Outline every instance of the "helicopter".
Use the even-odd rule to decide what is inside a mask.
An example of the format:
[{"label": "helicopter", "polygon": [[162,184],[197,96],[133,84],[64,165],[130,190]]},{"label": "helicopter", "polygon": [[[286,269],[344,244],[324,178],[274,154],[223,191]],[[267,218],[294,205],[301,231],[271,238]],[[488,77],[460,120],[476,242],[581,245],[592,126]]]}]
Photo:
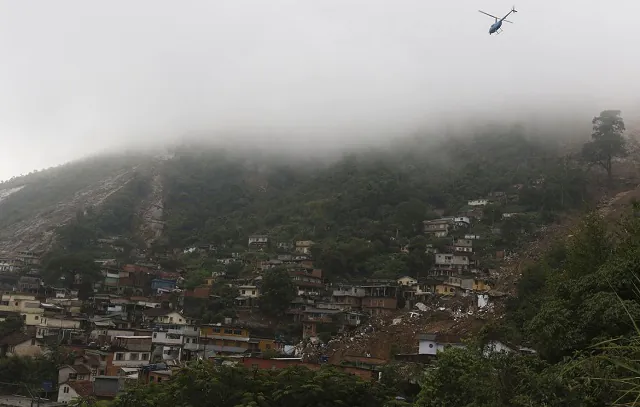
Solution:
[{"label": "helicopter", "polygon": [[501,28],[503,20],[504,22],[513,23],[510,21],[506,20],[506,16],[507,17],[512,13],[514,13],[518,11],[513,7],[512,7],[511,11],[501,18],[496,17],[481,10],[477,10],[480,12],[495,19],[495,21],[491,26],[489,30],[489,34],[497,33],[498,34],[502,31]]}]

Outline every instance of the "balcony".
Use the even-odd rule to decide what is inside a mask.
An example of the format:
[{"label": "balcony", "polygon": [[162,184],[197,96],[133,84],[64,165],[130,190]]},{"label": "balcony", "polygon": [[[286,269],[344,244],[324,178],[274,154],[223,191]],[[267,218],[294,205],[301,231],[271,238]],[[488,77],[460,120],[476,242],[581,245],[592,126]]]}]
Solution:
[{"label": "balcony", "polygon": [[328,323],[332,323],[333,321],[331,317],[327,316],[306,316],[303,318],[303,322],[313,322]]},{"label": "balcony", "polygon": [[153,336],[152,341],[155,344],[178,345],[181,345],[183,342],[183,337],[181,334],[177,334],[164,332],[154,332]]},{"label": "balcony", "polygon": [[333,296],[336,297],[364,297],[365,293],[363,289],[335,289],[337,290],[333,290]]},{"label": "balcony", "polygon": [[198,327],[190,326],[185,326],[175,329],[169,329],[168,328],[167,333],[171,334],[187,336],[193,337],[197,337],[200,335],[200,331]]},{"label": "balcony", "polygon": [[205,349],[205,345],[200,343],[186,343],[182,346],[185,350],[194,351],[204,350]]}]

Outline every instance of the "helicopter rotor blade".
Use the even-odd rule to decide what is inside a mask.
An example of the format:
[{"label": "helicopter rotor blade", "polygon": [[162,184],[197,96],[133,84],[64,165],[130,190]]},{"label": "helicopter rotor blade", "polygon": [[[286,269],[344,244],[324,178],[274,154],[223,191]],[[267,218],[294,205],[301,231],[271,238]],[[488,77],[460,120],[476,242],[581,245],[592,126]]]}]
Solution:
[{"label": "helicopter rotor blade", "polygon": [[503,20],[503,22],[512,23],[514,23],[508,20]]},{"label": "helicopter rotor blade", "polygon": [[499,18],[483,11],[482,10],[478,10],[479,12],[491,17],[495,19],[499,20]]}]

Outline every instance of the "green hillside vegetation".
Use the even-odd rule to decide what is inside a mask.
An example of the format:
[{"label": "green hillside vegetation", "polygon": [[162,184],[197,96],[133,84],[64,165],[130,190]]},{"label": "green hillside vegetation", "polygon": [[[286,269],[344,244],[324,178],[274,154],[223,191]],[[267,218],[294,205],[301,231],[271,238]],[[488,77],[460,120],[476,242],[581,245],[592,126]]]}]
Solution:
[{"label": "green hillside vegetation", "polygon": [[[402,274],[417,275],[432,266],[433,257],[422,250],[427,243],[443,248],[448,242],[424,237],[422,221],[438,217],[436,210],[444,210],[446,216],[468,209],[466,202],[499,191],[517,198],[517,202],[506,202],[502,199],[484,209],[484,218],[469,230],[457,233],[475,233],[483,236],[475,251],[489,261],[498,249],[515,249],[543,224],[552,221],[557,214],[582,207],[589,199],[587,176],[580,162],[570,157],[559,156],[556,144],[524,136],[517,129],[443,141],[411,140],[399,148],[351,154],[331,163],[306,165],[273,157],[236,154],[220,150],[184,148],[175,150],[175,157],[158,166],[164,187],[166,229],[163,236],[152,248],[156,252],[212,244],[222,248],[214,256],[228,258],[233,251],[246,251],[247,239],[251,234],[268,234],[274,247],[277,241],[313,240],[316,266],[326,270],[326,276],[334,280],[368,277],[395,278]],[[127,262],[132,248],[143,246],[138,237],[140,220],[135,212],[149,193],[152,172],[138,170],[133,180],[112,195],[98,208],[89,208],[59,230],[58,253],[81,253],[94,257],[115,257]],[[186,277],[190,286],[195,286],[216,267],[215,259],[184,255],[180,261],[170,261],[172,267],[186,267],[196,274]],[[98,239],[117,236],[124,250],[115,253],[98,244]],[[501,214],[508,211],[523,212],[522,216],[501,220]],[[233,276],[241,272],[234,263],[227,271]],[[399,254],[402,246],[409,248],[409,254]],[[492,234],[492,228],[501,228],[501,235]],[[266,252],[253,257],[267,257]]]},{"label": "green hillside vegetation", "polygon": [[[453,140],[420,154],[393,151],[349,156],[328,167],[304,172],[290,166],[273,164],[259,172],[254,172],[240,160],[213,152],[181,152],[166,168],[168,228],[167,244],[174,247],[213,243],[217,244],[243,242],[251,234],[264,233],[277,240],[362,238],[371,240],[378,237],[399,235],[409,238],[417,235],[420,222],[434,216],[433,209],[442,208],[451,214],[464,206],[467,200],[483,197],[491,191],[508,191],[516,184],[526,185],[521,192],[521,205],[530,211],[547,212],[578,207],[586,197],[586,178],[575,162],[559,157],[555,146],[534,141],[516,133],[480,135],[472,139]],[[545,179],[545,188],[533,189],[533,181]]]},{"label": "green hillside vegetation", "polygon": [[[154,246],[157,250],[212,244],[226,249],[218,251],[217,257],[228,257],[232,251],[245,251],[248,237],[253,234],[268,234],[274,251],[276,241],[314,240],[313,255],[317,266],[325,270],[329,278],[354,278],[367,277],[394,278],[402,274],[416,275],[431,266],[433,258],[422,250],[428,242],[439,248],[447,242],[430,240],[423,235],[422,221],[437,218],[436,209],[444,210],[447,216],[466,209],[467,200],[487,197],[487,193],[499,191],[519,198],[516,203],[499,201],[485,209],[484,219],[465,232],[481,234],[484,238],[476,250],[489,259],[497,249],[514,249],[541,225],[553,221],[557,214],[582,207],[589,201],[587,177],[579,160],[559,155],[555,144],[526,137],[514,130],[449,140],[439,144],[425,140],[414,140],[397,149],[348,155],[330,164],[302,166],[284,161],[273,161],[215,151],[182,149],[163,168],[167,228],[164,238]],[[523,212],[523,216],[502,220],[501,214],[508,211]],[[409,255],[399,255],[401,246],[409,246]],[[492,235],[491,228],[501,228],[502,235]]]}]

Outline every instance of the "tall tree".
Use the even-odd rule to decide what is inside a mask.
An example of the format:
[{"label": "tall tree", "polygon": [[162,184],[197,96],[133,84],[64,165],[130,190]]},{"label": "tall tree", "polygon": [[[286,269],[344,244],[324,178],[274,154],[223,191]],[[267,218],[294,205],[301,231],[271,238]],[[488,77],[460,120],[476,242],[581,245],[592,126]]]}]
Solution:
[{"label": "tall tree", "polygon": [[598,165],[606,170],[609,181],[612,179],[612,160],[617,157],[624,157],[627,153],[625,139],[622,137],[625,130],[625,124],[620,114],[621,110],[607,110],[601,112],[599,116],[594,118],[592,122],[593,126],[592,140],[583,146],[583,156],[592,165]]},{"label": "tall tree", "polygon": [[286,269],[280,268],[276,268],[265,272],[261,289],[260,306],[261,310],[267,314],[273,316],[281,316],[288,307],[290,302],[295,298],[295,287]]}]

